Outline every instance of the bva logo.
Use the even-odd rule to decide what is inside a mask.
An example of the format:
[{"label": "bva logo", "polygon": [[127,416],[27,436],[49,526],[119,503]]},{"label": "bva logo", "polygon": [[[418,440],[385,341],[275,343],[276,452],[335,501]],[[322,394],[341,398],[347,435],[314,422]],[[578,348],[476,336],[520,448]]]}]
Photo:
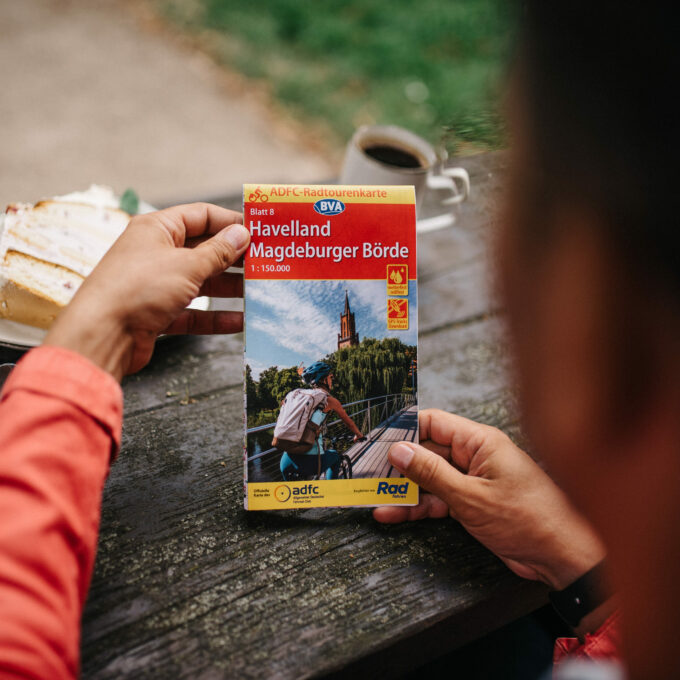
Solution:
[{"label": "bva logo", "polygon": [[345,205],[342,201],[331,199],[323,199],[314,203],[313,207],[316,212],[322,215],[336,215],[342,213],[345,209]]}]

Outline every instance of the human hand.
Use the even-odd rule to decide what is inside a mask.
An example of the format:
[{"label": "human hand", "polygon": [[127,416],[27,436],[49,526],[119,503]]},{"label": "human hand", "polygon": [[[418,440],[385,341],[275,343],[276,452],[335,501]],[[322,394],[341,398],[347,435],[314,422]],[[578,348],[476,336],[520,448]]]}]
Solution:
[{"label": "human hand", "polygon": [[419,413],[421,446],[407,441],[393,445],[388,455],[391,464],[432,494],[421,494],[419,505],[412,507],[397,506],[376,508],[373,513],[376,520],[387,523],[450,516],[459,521],[468,532],[499,557],[512,571],[524,578],[541,580],[553,589],[562,590],[604,558],[605,551],[599,539],[585,519],[573,508],[564,494],[538,465],[503,433],[495,428],[438,410],[426,410]]},{"label": "human hand", "polygon": [[240,297],[243,293],[242,275],[224,272],[245,252],[250,238],[248,231],[240,224],[242,215],[213,205],[197,203],[179,206],[135,217],[88,277],[50,329],[44,344],[61,346],[82,354],[120,380],[123,375],[140,370],[150,360],[156,339],[160,333],[191,333],[202,334],[239,332],[243,326],[242,312],[187,310],[187,306],[196,296]]}]

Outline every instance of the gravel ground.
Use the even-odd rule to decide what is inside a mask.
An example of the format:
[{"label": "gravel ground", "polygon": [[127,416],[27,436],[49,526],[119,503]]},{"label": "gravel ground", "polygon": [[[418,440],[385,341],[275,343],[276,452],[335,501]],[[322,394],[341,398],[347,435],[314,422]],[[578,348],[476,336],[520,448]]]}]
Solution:
[{"label": "gravel ground", "polygon": [[243,182],[328,180],[337,169],[290,127],[281,124],[266,106],[266,98],[255,97],[197,51],[140,20],[139,15],[118,0],[0,0],[0,87],[0,210],[9,201],[34,201],[41,197],[86,188],[91,183],[106,184],[121,192],[130,186],[151,203],[177,202],[238,192]]}]

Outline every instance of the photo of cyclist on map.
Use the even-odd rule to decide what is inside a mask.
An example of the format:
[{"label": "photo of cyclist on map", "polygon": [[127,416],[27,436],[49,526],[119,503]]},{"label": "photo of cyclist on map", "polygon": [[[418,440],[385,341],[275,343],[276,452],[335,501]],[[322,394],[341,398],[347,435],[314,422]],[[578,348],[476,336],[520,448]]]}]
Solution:
[{"label": "photo of cyclist on map", "polygon": [[333,481],[330,493],[345,493],[351,499],[359,479],[397,480],[402,474],[390,464],[387,453],[393,441],[417,441],[417,296],[415,286],[411,283],[407,295],[397,299],[410,317],[406,328],[389,328],[390,303],[385,280],[274,281],[254,280],[245,282],[245,311],[246,341],[244,366],[245,410],[244,464],[246,483],[265,494],[264,484]]},{"label": "photo of cyclist on map", "polygon": [[334,479],[351,476],[351,465],[343,464],[343,458],[335,449],[324,449],[323,436],[323,427],[329,414],[334,412],[354,435],[353,442],[366,440],[360,430],[346,412],[338,399],[332,396],[333,376],[331,367],[326,362],[318,361],[301,371],[301,375],[304,381],[311,388],[291,390],[283,400],[272,443],[282,453],[280,461],[280,470],[284,480],[289,481],[317,478]]}]

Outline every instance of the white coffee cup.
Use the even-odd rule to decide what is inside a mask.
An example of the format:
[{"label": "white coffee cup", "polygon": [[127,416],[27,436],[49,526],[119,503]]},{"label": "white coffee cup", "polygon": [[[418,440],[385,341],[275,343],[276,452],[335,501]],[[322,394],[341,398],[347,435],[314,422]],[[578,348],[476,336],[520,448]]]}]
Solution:
[{"label": "white coffee cup", "polygon": [[[406,129],[395,126],[364,126],[357,130],[348,144],[340,179],[340,184],[352,184],[411,185],[415,187],[417,211],[419,215],[427,190],[447,191],[448,195],[439,202],[442,207],[454,206],[469,197],[470,183],[468,172],[460,167],[444,168],[434,148],[424,139]],[[455,220],[453,209],[449,208],[440,215],[418,220],[417,231],[422,232],[450,226]]]}]

